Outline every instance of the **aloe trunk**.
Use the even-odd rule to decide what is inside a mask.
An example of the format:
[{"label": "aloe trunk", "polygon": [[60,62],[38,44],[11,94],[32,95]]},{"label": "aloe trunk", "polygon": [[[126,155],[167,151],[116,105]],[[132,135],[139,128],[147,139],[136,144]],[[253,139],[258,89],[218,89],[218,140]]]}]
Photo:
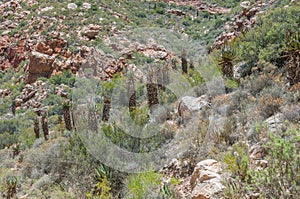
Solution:
[{"label": "aloe trunk", "polygon": [[70,111],[70,107],[69,102],[65,102],[67,103],[64,103],[63,108],[63,115],[65,124],[65,128],[70,131],[72,130],[71,119]]},{"label": "aloe trunk", "polygon": [[37,116],[34,120],[34,131],[36,139],[39,139],[40,138],[40,134],[39,121]]},{"label": "aloe trunk", "polygon": [[47,114],[45,113],[42,117],[42,127],[44,135],[45,140],[48,140],[49,139],[49,135],[48,122]]},{"label": "aloe trunk", "polygon": [[148,105],[151,113],[155,105],[159,104],[158,93],[158,89],[157,84],[153,82],[153,75],[154,74],[150,73],[148,75],[148,81],[146,85],[148,101]]},{"label": "aloe trunk", "polygon": [[135,85],[134,78],[131,76],[130,76],[127,83],[128,101],[129,99],[129,111],[131,112],[135,110],[136,108],[136,96]]}]

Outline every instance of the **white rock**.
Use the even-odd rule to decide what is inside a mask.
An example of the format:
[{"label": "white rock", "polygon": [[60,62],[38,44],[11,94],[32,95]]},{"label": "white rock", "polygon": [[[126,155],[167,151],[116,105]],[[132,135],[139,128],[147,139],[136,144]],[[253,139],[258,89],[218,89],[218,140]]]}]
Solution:
[{"label": "white rock", "polygon": [[91,8],[91,4],[89,3],[83,3],[82,6],[82,8],[87,10]]},{"label": "white rock", "polygon": [[250,1],[244,1],[240,3],[240,5],[241,7],[246,9],[250,7],[251,4]]},{"label": "white rock", "polygon": [[198,98],[190,96],[186,96],[182,97],[180,103],[179,102],[178,112],[180,116],[184,119],[189,119],[195,113],[205,107],[210,107],[210,103],[208,101],[208,97],[205,95],[199,97]]},{"label": "white rock", "polygon": [[46,7],[41,9],[41,12],[45,12],[53,9],[55,7],[51,6],[50,7]]},{"label": "white rock", "polygon": [[267,126],[269,131],[271,132],[275,132],[280,130],[283,125],[283,115],[280,113],[277,114],[272,116],[265,120],[264,122]]},{"label": "white rock", "polygon": [[221,175],[218,173],[222,170],[221,165],[218,161],[212,159],[208,159],[203,161],[202,161],[197,164],[192,175],[191,176],[190,182],[192,190],[191,198],[194,199],[205,199],[216,198],[216,195],[221,192],[224,188],[222,181]]},{"label": "white rock", "polygon": [[74,3],[69,3],[67,6],[67,8],[73,10],[77,9],[77,5]]}]

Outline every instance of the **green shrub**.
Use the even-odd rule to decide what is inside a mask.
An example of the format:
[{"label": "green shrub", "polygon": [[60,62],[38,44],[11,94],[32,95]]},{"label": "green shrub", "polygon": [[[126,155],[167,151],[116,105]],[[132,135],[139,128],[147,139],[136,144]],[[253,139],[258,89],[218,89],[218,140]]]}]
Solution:
[{"label": "green shrub", "polygon": [[0,133],[0,149],[2,149],[11,145],[17,142],[18,140],[18,135],[16,134],[10,134],[6,132],[2,133]]},{"label": "green shrub", "polygon": [[14,198],[17,192],[17,185],[18,181],[17,177],[10,175],[6,177],[3,183],[4,184],[3,187],[3,193],[2,195],[8,199],[10,199]]},{"label": "green shrub", "polygon": [[[229,154],[225,154],[224,162],[229,166],[226,168],[234,174],[233,178],[227,180],[224,194],[226,198],[243,198],[247,195],[255,193],[259,193],[259,198],[298,198],[298,194],[300,190],[300,167],[299,163],[300,159],[300,142],[299,125],[277,135],[270,134],[269,139],[263,147],[266,154],[264,158],[267,162],[267,167],[259,170],[257,170],[255,166],[250,168],[250,161],[247,148],[239,146]],[[235,153],[231,153],[234,151],[238,151]]]},{"label": "green shrub", "polygon": [[10,120],[0,120],[0,134],[6,132],[10,134],[14,134],[18,129],[18,124],[19,124],[18,120],[12,119]]},{"label": "green shrub", "polygon": [[268,162],[267,168],[260,171],[252,171],[250,175],[251,175],[250,187],[254,190],[258,191],[262,197],[271,198],[297,198],[300,191],[300,163],[299,165],[300,157],[300,139],[299,130],[293,129],[278,135],[272,135],[271,133],[270,140],[265,145],[265,149],[267,153],[266,159]]},{"label": "green shrub", "polygon": [[235,176],[239,178],[241,178],[241,180],[245,180],[248,176],[248,169],[250,164],[250,160],[248,152],[248,146],[245,144],[240,142],[234,145],[230,153],[224,155],[224,162],[227,166],[227,170],[228,170]]},{"label": "green shrub", "polygon": [[74,75],[70,72],[72,71],[66,70],[64,70],[61,75],[56,75],[50,78],[49,82],[55,85],[59,85],[64,84],[68,86],[73,87],[75,83],[75,80],[76,82]]},{"label": "green shrub", "polygon": [[256,28],[253,29],[236,39],[234,43],[237,51],[238,57],[241,60],[252,62],[256,62],[260,59],[267,61],[274,62],[279,58],[284,49],[286,41],[285,39],[287,32],[295,32],[300,28],[298,23],[300,19],[299,5],[291,6],[287,8],[279,8],[272,10],[267,14],[259,19]]},{"label": "green shrub", "polygon": [[127,185],[128,190],[128,194],[126,198],[135,199],[150,198],[154,198],[154,197],[159,195],[159,185],[161,184],[162,180],[162,175],[156,173],[152,171],[152,172],[133,174],[132,175],[128,177],[126,185]]}]

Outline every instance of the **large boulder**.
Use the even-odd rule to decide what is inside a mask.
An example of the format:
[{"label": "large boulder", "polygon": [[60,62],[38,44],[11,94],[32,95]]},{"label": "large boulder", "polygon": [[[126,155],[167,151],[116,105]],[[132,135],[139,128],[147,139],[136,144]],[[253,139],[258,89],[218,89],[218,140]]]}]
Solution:
[{"label": "large boulder", "polygon": [[212,159],[208,159],[202,161],[197,164],[192,175],[190,179],[190,183],[192,191],[191,198],[194,199],[206,199],[219,198],[220,194],[224,188],[223,184],[222,183],[222,179],[220,173],[222,170],[221,165],[222,164],[217,161]]},{"label": "large boulder", "polygon": [[95,39],[101,29],[102,29],[101,26],[92,24],[91,24],[87,26],[82,29],[82,35],[87,37],[89,39]]},{"label": "large boulder", "polygon": [[206,107],[210,107],[210,104],[208,100],[208,96],[204,95],[203,95],[199,97],[198,98],[190,96],[186,96],[182,97],[180,103],[179,102],[178,112],[180,116],[181,116],[183,120],[190,119],[192,116],[203,108]]},{"label": "large boulder", "polygon": [[31,83],[35,82],[38,77],[50,77],[51,74],[53,69],[52,66],[53,63],[55,59],[55,57],[54,57],[34,51],[34,52],[31,53],[29,61],[28,70],[29,73],[27,79],[26,78],[26,83]]}]

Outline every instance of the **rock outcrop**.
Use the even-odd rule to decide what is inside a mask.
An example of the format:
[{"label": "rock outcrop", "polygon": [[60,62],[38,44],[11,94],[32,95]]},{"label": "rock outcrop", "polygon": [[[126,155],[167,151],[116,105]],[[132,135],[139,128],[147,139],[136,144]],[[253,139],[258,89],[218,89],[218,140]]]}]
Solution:
[{"label": "rock outcrop", "polygon": [[186,96],[182,97],[178,107],[178,112],[180,117],[181,116],[183,120],[187,120],[189,119],[196,113],[200,110],[205,107],[210,107],[210,104],[208,100],[208,96],[204,95],[203,96],[196,98],[197,97]]},{"label": "rock outcrop", "polygon": [[175,190],[180,198],[205,199],[217,199],[221,198],[223,192],[224,186],[222,183],[223,179],[223,175],[227,173],[223,171],[223,167],[221,163],[213,159],[209,159],[201,161],[195,165],[190,159],[181,160],[173,159],[171,163],[164,168],[163,171],[168,178],[175,177],[180,180],[180,184],[175,187]]},{"label": "rock outcrop", "polygon": [[95,39],[101,29],[101,26],[92,24],[89,25],[84,27],[83,26],[82,32],[81,30],[83,36],[87,37],[89,39]]},{"label": "rock outcrop", "polygon": [[178,5],[192,6],[196,8],[199,11],[205,12],[209,12],[211,14],[222,14],[227,13],[231,11],[231,9],[222,7],[221,6],[213,5],[210,4],[206,2],[194,0],[186,0],[188,1],[182,0],[165,0],[165,2],[172,3],[174,3]]},{"label": "rock outcrop", "polygon": [[232,40],[238,36],[244,31],[253,28],[257,21],[258,14],[263,14],[265,9],[271,2],[267,3],[262,3],[258,2],[252,3],[249,1],[245,1],[240,3],[240,5],[243,9],[238,15],[234,16],[232,20],[227,22],[224,27],[225,27],[225,32],[220,35],[216,40],[212,46],[212,48],[219,48],[224,44]]},{"label": "rock outcrop", "polygon": [[221,165],[218,161],[210,159],[209,159],[202,161],[197,164],[192,175],[191,176],[190,182],[192,190],[191,198],[194,199],[205,199],[220,198],[220,194],[224,188],[224,186],[222,183],[222,179],[220,173],[222,170]]}]

